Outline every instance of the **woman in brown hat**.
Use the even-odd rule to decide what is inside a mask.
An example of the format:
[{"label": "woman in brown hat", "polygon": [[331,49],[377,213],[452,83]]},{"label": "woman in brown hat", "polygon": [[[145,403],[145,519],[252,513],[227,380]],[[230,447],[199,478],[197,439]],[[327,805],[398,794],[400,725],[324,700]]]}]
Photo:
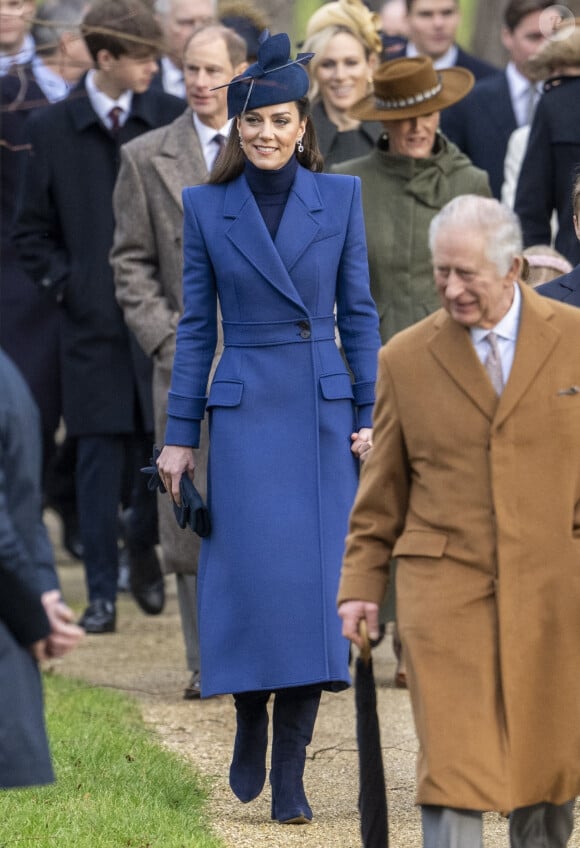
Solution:
[{"label": "woman in brown hat", "polygon": [[[394,59],[381,65],[373,76],[373,93],[358,102],[351,112],[353,117],[365,121],[381,121],[384,131],[374,150],[367,155],[332,167],[333,171],[360,177],[368,248],[371,289],[379,314],[382,342],[439,308],[440,304],[434,283],[428,243],[428,228],[433,217],[451,198],[463,194],[491,195],[487,174],[473,165],[438,129],[441,110],[457,102],[471,90],[474,80],[470,71],[458,67],[437,71],[428,57]],[[395,680],[397,686],[406,686],[405,671],[395,630],[394,647],[399,660]],[[386,621],[394,618],[394,591],[382,616]]]}]

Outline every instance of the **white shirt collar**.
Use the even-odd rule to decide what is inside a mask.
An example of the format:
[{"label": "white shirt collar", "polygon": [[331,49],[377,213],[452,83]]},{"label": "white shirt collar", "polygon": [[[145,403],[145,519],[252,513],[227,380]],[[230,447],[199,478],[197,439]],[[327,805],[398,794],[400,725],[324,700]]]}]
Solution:
[{"label": "white shirt collar", "polygon": [[229,120],[219,129],[212,128],[203,123],[195,112],[192,112],[193,123],[202,147],[202,149],[208,170],[210,170],[216,157],[217,149],[214,139],[215,135],[219,133],[227,138],[229,135],[233,121]]},{"label": "white shirt collar", "polygon": [[494,327],[485,329],[478,327],[471,327],[470,331],[473,343],[477,344],[485,338],[492,331],[501,339],[506,339],[514,343],[517,341],[519,326],[522,298],[519,285],[514,282],[514,297],[511,305],[508,311],[498,323]]},{"label": "white shirt collar", "polygon": [[[458,58],[458,47],[454,43],[443,55],[433,62],[434,69],[447,69],[455,66]],[[406,56],[412,58],[421,55],[413,43],[409,41],[406,46]]]},{"label": "white shirt collar", "polygon": [[70,90],[69,84],[57,73],[47,66],[39,56],[35,56],[32,62],[32,66],[33,76],[47,98],[51,103],[65,98]]},{"label": "white shirt collar", "polygon": [[92,68],[87,74],[85,84],[87,92],[91,105],[98,116],[105,126],[109,127],[109,120],[108,115],[113,107],[118,107],[123,111],[119,117],[119,121],[122,126],[125,123],[130,113],[132,103],[133,93],[131,90],[124,91],[116,101],[96,87],[94,78],[96,73]]},{"label": "white shirt collar", "polygon": [[12,65],[18,65],[31,63],[35,55],[36,47],[35,43],[31,35],[27,34],[24,39],[21,49],[15,54],[0,53],[0,74],[6,74]]},{"label": "white shirt collar", "polygon": [[160,61],[161,67],[163,91],[185,99],[186,93],[183,71],[174,64],[169,57],[163,56]]}]

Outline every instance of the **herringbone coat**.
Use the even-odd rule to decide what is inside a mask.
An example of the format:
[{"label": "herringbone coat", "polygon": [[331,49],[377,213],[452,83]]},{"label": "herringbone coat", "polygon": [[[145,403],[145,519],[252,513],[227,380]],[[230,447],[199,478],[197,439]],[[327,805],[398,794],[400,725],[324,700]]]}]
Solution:
[{"label": "herringbone coat", "polygon": [[[145,352],[153,358],[153,393],[156,443],[161,447],[164,442],[167,400],[175,347],[175,330],[183,308],[182,291],[183,252],[182,247],[183,212],[182,188],[206,182],[207,170],[200,142],[194,128],[191,109],[187,110],[170,125],[144,135],[124,146],[121,151],[121,166],[114,194],[116,226],[111,258],[115,279],[116,295],[126,321]],[[200,538],[180,529],[175,520],[170,500],[166,495],[158,498],[159,517],[164,569],[168,572],[191,573],[196,571]],[[196,483],[205,497],[207,438],[205,433],[196,458]]]}]

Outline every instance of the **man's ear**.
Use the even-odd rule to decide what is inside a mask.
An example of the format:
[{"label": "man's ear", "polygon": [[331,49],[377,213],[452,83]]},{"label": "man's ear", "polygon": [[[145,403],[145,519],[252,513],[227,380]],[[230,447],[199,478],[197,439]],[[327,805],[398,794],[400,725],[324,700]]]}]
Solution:
[{"label": "man's ear", "polygon": [[96,65],[98,69],[106,71],[110,70],[115,59],[111,52],[104,48],[97,52],[96,61]]},{"label": "man's ear", "polygon": [[502,26],[501,31],[501,40],[503,45],[507,51],[511,54],[513,43],[513,37],[511,32],[506,26]]},{"label": "man's ear", "polygon": [[249,62],[245,61],[237,65],[234,69],[234,76],[237,76],[244,72],[249,66]]}]

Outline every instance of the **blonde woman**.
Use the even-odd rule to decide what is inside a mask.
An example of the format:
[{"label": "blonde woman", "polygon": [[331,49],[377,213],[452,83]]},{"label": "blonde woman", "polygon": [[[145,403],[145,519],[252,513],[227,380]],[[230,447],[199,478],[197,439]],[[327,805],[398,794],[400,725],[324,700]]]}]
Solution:
[{"label": "blonde woman", "polygon": [[352,117],[349,113],[354,104],[367,95],[371,89],[373,72],[378,65],[382,44],[379,33],[380,19],[359,0],[339,0],[325,4],[312,15],[307,25],[306,37],[302,50],[315,53],[309,68],[311,82],[310,97],[313,104],[312,117],[326,170],[335,164],[367,154],[373,148],[381,133],[381,125],[377,122],[361,121]]}]

